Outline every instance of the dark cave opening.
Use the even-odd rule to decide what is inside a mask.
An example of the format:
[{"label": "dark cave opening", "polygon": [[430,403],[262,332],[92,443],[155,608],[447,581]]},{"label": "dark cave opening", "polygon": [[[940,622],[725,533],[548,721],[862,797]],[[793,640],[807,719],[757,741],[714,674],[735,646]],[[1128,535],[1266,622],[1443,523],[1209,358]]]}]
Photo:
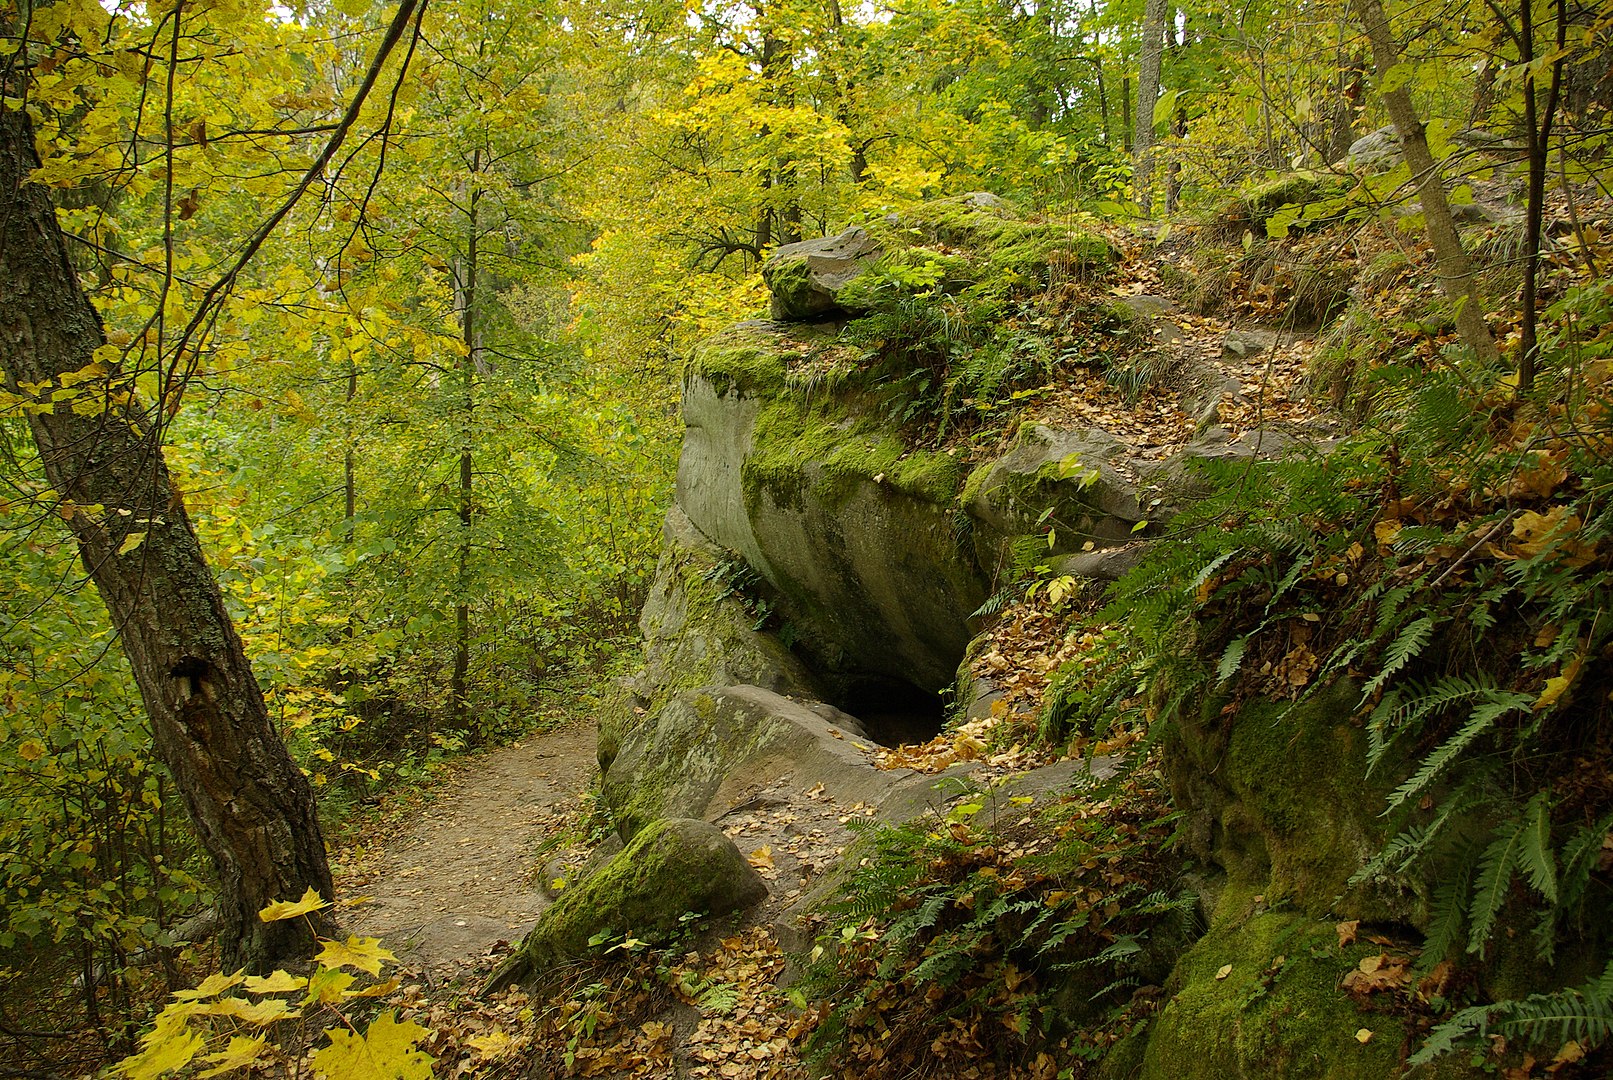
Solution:
[{"label": "dark cave opening", "polygon": [[927,742],[941,732],[945,718],[945,708],[941,697],[898,678],[873,676],[864,676],[852,682],[837,707],[860,720],[868,738],[874,742],[886,747]]}]

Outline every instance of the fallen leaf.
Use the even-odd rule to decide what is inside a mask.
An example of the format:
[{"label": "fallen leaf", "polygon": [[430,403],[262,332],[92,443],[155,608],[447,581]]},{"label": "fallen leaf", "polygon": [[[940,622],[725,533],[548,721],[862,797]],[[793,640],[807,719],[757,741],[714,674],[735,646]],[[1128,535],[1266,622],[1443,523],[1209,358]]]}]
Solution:
[{"label": "fallen leaf", "polygon": [[1374,1036],[1374,1031],[1364,1028],[1360,1028],[1355,1034],[1356,1041],[1362,1044],[1369,1043]]},{"label": "fallen leaf", "polygon": [[1230,975],[1233,969],[1233,965],[1229,963],[1221,967],[1217,972],[1215,976],[1215,980],[1224,980]]},{"label": "fallen leaf", "polygon": [[1354,943],[1359,925],[1359,920],[1339,921],[1336,925],[1339,947],[1344,948]]},{"label": "fallen leaf", "polygon": [[749,854],[746,859],[750,865],[759,869],[773,870],[775,866],[770,846],[764,845]]}]

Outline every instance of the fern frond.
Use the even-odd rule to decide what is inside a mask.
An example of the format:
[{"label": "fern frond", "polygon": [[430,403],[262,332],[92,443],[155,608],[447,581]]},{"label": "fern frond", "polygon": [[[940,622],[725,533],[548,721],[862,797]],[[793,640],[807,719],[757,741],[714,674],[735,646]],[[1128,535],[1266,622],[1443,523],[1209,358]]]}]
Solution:
[{"label": "fern frond", "polygon": [[1367,701],[1395,674],[1419,654],[1433,637],[1434,619],[1430,616],[1425,616],[1406,626],[1387,650],[1379,671],[1364,688],[1361,700],[1363,704]]},{"label": "fern frond", "polygon": [[1557,870],[1550,840],[1550,813],[1551,807],[1549,791],[1541,791],[1531,801],[1525,811],[1525,823],[1519,855],[1519,863],[1529,884],[1551,904],[1556,905],[1558,898]]},{"label": "fern frond", "polygon": [[1482,955],[1501,909],[1507,899],[1529,828],[1529,822],[1525,814],[1504,823],[1480,859],[1470,917],[1470,929],[1467,951]]},{"label": "fern frond", "polygon": [[1391,811],[1421,792],[1437,775],[1480,737],[1486,733],[1497,719],[1513,711],[1528,711],[1533,701],[1531,695],[1491,690],[1489,699],[1479,703],[1459,730],[1425,759],[1414,775],[1394,791],[1387,802]]},{"label": "fern frond", "polygon": [[1419,967],[1430,971],[1441,960],[1449,956],[1460,942],[1471,881],[1471,869],[1464,863],[1436,887],[1431,903],[1431,918]]},{"label": "fern frond", "polygon": [[1492,1005],[1481,1005],[1465,1009],[1434,1029],[1429,1038],[1408,1063],[1414,1066],[1424,1064],[1468,1042],[1493,1032],[1506,1036],[1508,1040],[1532,1046],[1560,1046],[1572,1040],[1588,1051],[1613,1036],[1613,962],[1609,962],[1600,976],[1581,986]]}]

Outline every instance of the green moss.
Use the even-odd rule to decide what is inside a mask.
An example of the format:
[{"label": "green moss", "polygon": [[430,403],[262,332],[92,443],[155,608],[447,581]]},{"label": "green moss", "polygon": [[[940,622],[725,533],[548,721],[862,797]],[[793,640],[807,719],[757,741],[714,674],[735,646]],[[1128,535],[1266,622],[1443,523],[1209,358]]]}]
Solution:
[{"label": "green moss", "polygon": [[[1326,172],[1302,170],[1246,185],[1238,194],[1227,214],[1235,223],[1245,223],[1262,231],[1267,221],[1285,206],[1296,205],[1305,206],[1342,196],[1350,189],[1353,180]],[[1321,224],[1321,218],[1308,224]]]},{"label": "green moss", "polygon": [[748,499],[765,489],[780,506],[799,506],[805,494],[834,508],[842,504],[864,483],[875,482],[914,498],[944,504],[954,500],[963,469],[954,456],[942,453],[910,450],[896,435],[879,429],[870,419],[820,411],[788,397],[769,402],[758,415],[751,448],[742,471]]},{"label": "green moss", "polygon": [[[1261,1080],[1380,1080],[1397,1075],[1405,1032],[1401,1021],[1388,1014],[1363,1012],[1338,985],[1344,974],[1381,947],[1364,943],[1340,950],[1333,926],[1294,915],[1269,913],[1211,931],[1181,958],[1166,988],[1174,994],[1151,1028],[1141,1074],[1143,1080]],[[1374,1033],[1368,1043],[1359,1042],[1355,1033],[1364,1028]]]},{"label": "green moss", "polygon": [[710,380],[720,396],[733,391],[750,392],[775,390],[784,387],[789,359],[793,352],[787,347],[787,339],[774,332],[742,324],[718,333],[700,342],[692,351],[688,361],[688,370]]},{"label": "green moss", "polygon": [[664,819],[647,825],[602,869],[565,893],[545,913],[520,947],[526,973],[541,974],[558,963],[584,955],[590,950],[590,939],[603,932],[649,938],[677,931],[684,913],[723,913],[754,903],[766,895],[766,889],[735,848],[715,827],[696,821]]},{"label": "green moss", "polygon": [[1261,855],[1268,859],[1270,877],[1265,889],[1271,903],[1289,902],[1314,915],[1329,911],[1363,861],[1387,838],[1386,823],[1376,815],[1387,794],[1386,778],[1368,779],[1365,772],[1365,733],[1351,721],[1357,690],[1351,683],[1342,682],[1303,704],[1263,701],[1248,703],[1234,719],[1221,772],[1234,797],[1221,811],[1221,830],[1230,856],[1252,856],[1247,867],[1228,867],[1233,876],[1249,879],[1258,874]]}]

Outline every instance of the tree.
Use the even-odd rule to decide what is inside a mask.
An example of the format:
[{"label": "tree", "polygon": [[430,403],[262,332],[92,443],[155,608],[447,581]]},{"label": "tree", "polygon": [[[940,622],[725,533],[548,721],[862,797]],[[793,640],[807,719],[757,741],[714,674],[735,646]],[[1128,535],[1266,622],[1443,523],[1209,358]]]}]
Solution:
[{"label": "tree", "polygon": [[1443,187],[1440,169],[1430,150],[1426,130],[1413,105],[1405,79],[1394,74],[1400,59],[1382,0],[1353,0],[1354,7],[1370,41],[1383,100],[1398,134],[1419,195],[1429,240],[1434,250],[1437,276],[1443,293],[1456,305],[1456,325],[1464,343],[1483,361],[1494,364],[1500,356],[1485,317],[1486,308],[1471,259],[1463,247]]},{"label": "tree", "polygon": [[[123,70],[85,56],[90,43],[115,40],[105,12],[98,7],[49,9],[50,18],[31,18],[1,73],[7,100],[0,115],[0,359],[10,404],[27,416],[42,468],[121,643],[148,716],[157,755],[174,779],[214,871],[222,957],[226,966],[265,970],[304,953],[327,923],[263,923],[257,913],[273,901],[334,892],[311,786],[280,738],[164,456],[164,433],[201,358],[204,335],[244,268],[337,154],[391,53],[420,10],[417,0],[404,0],[345,114],[331,126],[323,149],[196,304],[183,333],[168,329],[176,272],[174,224],[195,214],[197,191],[182,197],[175,189],[180,54],[187,8],[181,1],[147,24],[149,61],[166,69],[157,140],[134,125],[120,132],[115,105],[97,117],[83,102],[117,101],[112,80],[79,86],[62,79],[46,89],[37,81],[72,57],[86,57],[88,70]],[[154,147],[161,183],[162,286],[137,345],[155,344],[155,365],[130,372],[81,285],[42,174],[34,117],[52,120],[59,131],[94,127],[89,154],[57,154],[57,166],[73,158],[120,157],[117,141],[127,137],[135,162]],[[183,136],[192,146],[207,147],[204,120]],[[262,34],[266,21],[236,12],[242,27]],[[136,387],[143,376],[156,388],[147,405]],[[144,73],[123,83],[143,97]],[[32,63],[36,46],[50,63]]]},{"label": "tree", "polygon": [[1152,199],[1151,187],[1155,134],[1155,109],[1159,93],[1166,26],[1167,0],[1146,0],[1142,29],[1136,114],[1135,157],[1135,187],[1138,201],[1145,213],[1151,212]]},{"label": "tree", "polygon": [[329,898],[333,889],[311,787],[283,747],[163,457],[159,424],[138,402],[76,277],[48,190],[29,178],[40,162],[28,113],[9,107],[0,112],[0,355],[8,392],[30,403],[29,422],[45,471],[118,633],[150,718],[158,754],[173,775],[216,872],[224,965],[266,971],[311,945],[308,927],[295,921],[260,923],[256,912],[275,899],[300,897],[309,888]]}]

